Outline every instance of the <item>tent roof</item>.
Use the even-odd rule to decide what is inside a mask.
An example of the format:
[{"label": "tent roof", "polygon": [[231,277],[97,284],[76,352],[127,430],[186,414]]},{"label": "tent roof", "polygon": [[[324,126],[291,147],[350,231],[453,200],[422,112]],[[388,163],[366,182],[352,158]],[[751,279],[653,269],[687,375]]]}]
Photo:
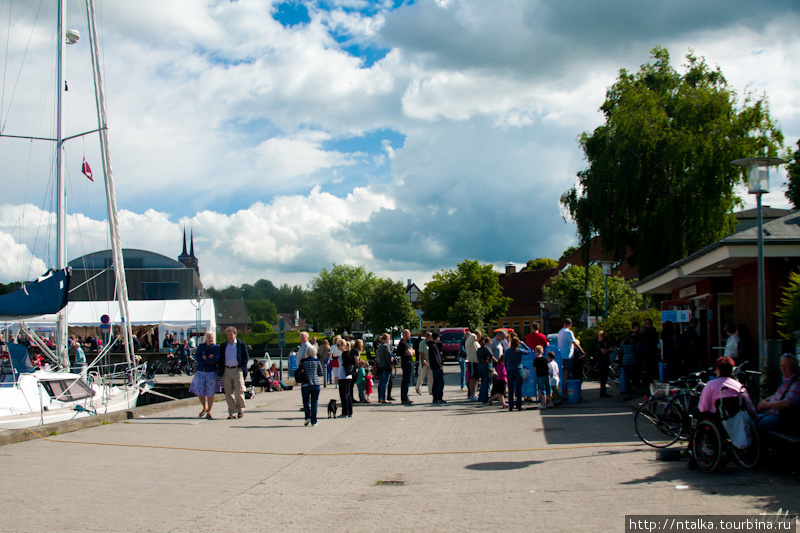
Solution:
[{"label": "tent roof", "polygon": [[[198,300],[135,300],[129,301],[129,319],[132,326],[163,325],[170,328],[180,328],[193,326],[197,324]],[[112,324],[116,325],[120,323],[118,302],[114,301],[90,302],[76,301],[68,303],[67,310],[68,324],[72,327],[100,327],[102,315],[108,315]],[[216,330],[216,324],[213,299],[200,299],[200,324],[201,328]],[[56,322],[56,315],[45,315],[26,321],[31,325],[35,325]]]}]

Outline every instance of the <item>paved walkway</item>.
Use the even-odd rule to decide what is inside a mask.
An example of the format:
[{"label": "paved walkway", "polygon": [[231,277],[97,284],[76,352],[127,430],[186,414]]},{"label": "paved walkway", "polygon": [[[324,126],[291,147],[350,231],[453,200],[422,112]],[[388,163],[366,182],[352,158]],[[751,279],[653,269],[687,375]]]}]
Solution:
[{"label": "paved walkway", "polygon": [[[413,396],[414,406],[356,405],[353,419],[325,419],[325,404],[339,392],[331,387],[322,390],[319,426],[303,427],[299,390],[258,394],[241,420],[225,420],[225,402],[215,404],[216,421],[198,420],[199,407],[181,407],[147,417],[0,447],[1,531],[242,532],[255,531],[366,532],[624,531],[625,514],[750,514],[800,511],[800,484],[796,478],[769,468],[750,471],[730,465],[711,475],[689,471],[685,462],[659,462],[650,448],[637,444],[630,407],[617,397],[600,401],[595,384],[588,384],[584,402],[544,411],[529,409],[513,413],[468,402],[455,384],[458,366],[447,365],[446,406],[429,405],[430,396]],[[399,398],[399,379],[395,380],[395,395]]]}]

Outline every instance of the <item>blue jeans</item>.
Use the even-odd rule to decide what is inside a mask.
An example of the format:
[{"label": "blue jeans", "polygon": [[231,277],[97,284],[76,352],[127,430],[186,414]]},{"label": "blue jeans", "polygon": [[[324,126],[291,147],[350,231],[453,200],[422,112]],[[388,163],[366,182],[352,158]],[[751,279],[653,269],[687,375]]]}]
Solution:
[{"label": "blue jeans", "polygon": [[443,369],[438,369],[436,370],[432,370],[433,378],[432,396],[434,401],[443,400],[444,380],[444,376]]},{"label": "blue jeans", "polygon": [[317,422],[318,399],[320,394],[320,385],[303,385],[301,389],[304,411],[306,420],[311,420],[312,424],[316,424]]},{"label": "blue jeans", "polygon": [[489,369],[488,365],[484,364],[478,364],[477,367],[478,375],[481,381],[480,384],[480,388],[478,397],[478,401],[484,403],[488,402],[489,398],[489,385],[490,387]]},{"label": "blue jeans", "polygon": [[466,386],[466,359],[459,357],[458,361],[460,369],[460,386],[463,390]]},{"label": "blue jeans", "polygon": [[508,385],[508,400],[509,410],[513,410],[515,401],[516,399],[516,408],[521,411],[522,401],[522,386],[524,381],[523,370],[518,368],[513,369],[507,369]]},{"label": "blue jeans", "polygon": [[381,370],[380,373],[378,388],[378,395],[379,401],[386,401],[386,392],[389,381],[391,378],[391,370],[389,369],[387,370]]},{"label": "blue jeans", "polygon": [[756,423],[757,428],[762,431],[775,430],[779,429],[780,423],[780,417],[776,415],[766,414],[760,414],[758,419]]},{"label": "blue jeans", "polygon": [[401,394],[401,401],[405,402],[409,401],[408,394],[411,379],[413,372],[413,365],[411,361],[403,360],[401,365],[402,371]]}]

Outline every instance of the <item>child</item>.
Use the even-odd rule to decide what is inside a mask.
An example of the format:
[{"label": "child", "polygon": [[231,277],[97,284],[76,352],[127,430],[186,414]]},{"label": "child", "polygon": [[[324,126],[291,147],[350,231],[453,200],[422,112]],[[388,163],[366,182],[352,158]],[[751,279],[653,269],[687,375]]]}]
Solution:
[{"label": "child", "polygon": [[552,407],[552,401],[550,381],[550,374],[551,370],[549,364],[548,359],[543,356],[543,349],[541,345],[536,345],[535,350],[536,356],[533,362],[533,366],[537,377],[537,386],[540,408],[544,409],[548,407]]},{"label": "child", "polygon": [[494,400],[500,400],[503,408],[507,408],[508,406],[505,399],[507,384],[507,372],[503,361],[503,357],[501,355],[499,362],[496,363],[494,367],[497,375],[492,381],[491,396],[490,394],[489,405],[492,405]]},{"label": "child", "polygon": [[365,388],[366,396],[365,402],[370,404],[370,396],[373,391],[373,377],[371,372],[366,372],[366,384]]},{"label": "child", "polygon": [[560,383],[558,366],[555,360],[555,353],[551,351],[547,353],[551,389],[551,408],[553,400],[560,400],[559,381]]},{"label": "child", "polygon": [[365,394],[366,382],[367,371],[366,370],[366,361],[359,359],[357,363],[359,367],[356,374],[356,385],[358,389],[359,395],[359,403],[366,403],[367,401]]},{"label": "child", "polygon": [[327,383],[331,383],[332,372],[331,368],[332,362],[332,357],[329,351],[329,354],[325,360],[324,365],[325,363]]}]

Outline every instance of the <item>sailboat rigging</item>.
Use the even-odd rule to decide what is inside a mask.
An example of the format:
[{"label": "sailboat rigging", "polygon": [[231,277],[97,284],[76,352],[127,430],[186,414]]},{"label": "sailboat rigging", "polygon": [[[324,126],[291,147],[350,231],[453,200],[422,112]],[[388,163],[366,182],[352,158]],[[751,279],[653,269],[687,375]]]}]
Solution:
[{"label": "sailboat rigging", "polygon": [[[27,329],[29,336],[42,343],[41,347],[54,361],[53,371],[35,370],[19,345],[0,346],[0,428],[24,427],[50,421],[64,420],[95,413],[126,409],[135,406],[145,374],[144,367],[136,367],[128,307],[128,299],[112,165],[110,156],[105,96],[99,57],[94,0],[85,0],[97,115],[97,129],[65,138],[63,132],[64,57],[66,45],[77,43],[80,37],[78,31],[66,29],[65,0],[58,0],[57,19],[56,114],[55,137],[47,140],[55,142],[56,206],[56,269],[11,294],[0,296],[0,320],[16,321],[26,328],[25,319],[57,312],[55,347],[51,354],[32,330]],[[102,371],[97,365],[104,351],[89,365],[87,373],[70,373],[67,306],[70,272],[67,261],[67,190],[64,175],[64,144],[67,140],[97,132],[99,137],[112,258],[120,320],[118,341],[124,349],[125,363],[122,368]],[[0,132],[0,136],[35,140],[43,137],[28,137]],[[109,343],[105,350],[109,350],[114,343]]]}]

